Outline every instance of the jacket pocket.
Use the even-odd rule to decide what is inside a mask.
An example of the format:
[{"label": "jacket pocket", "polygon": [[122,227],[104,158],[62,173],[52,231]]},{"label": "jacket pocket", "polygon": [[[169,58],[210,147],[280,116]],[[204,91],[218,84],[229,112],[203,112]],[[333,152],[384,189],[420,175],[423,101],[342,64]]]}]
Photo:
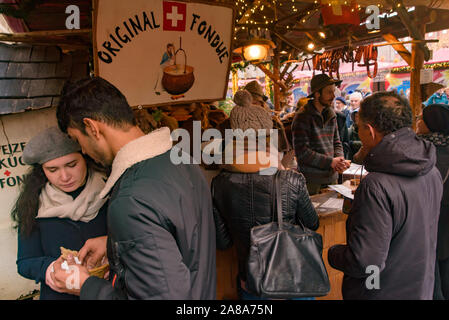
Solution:
[{"label": "jacket pocket", "polygon": [[118,266],[117,270],[121,270],[121,274],[117,273],[117,279],[121,277],[121,284],[123,288],[127,293],[129,298],[140,299],[162,299],[164,293],[168,292],[168,286],[159,255],[155,240],[151,234],[141,238],[125,241],[119,241],[113,245],[117,248],[118,258]]}]

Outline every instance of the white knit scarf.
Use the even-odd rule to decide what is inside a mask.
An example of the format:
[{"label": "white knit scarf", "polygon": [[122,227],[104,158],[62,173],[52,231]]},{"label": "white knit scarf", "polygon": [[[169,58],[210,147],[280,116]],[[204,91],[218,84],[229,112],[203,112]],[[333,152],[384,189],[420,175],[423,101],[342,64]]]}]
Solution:
[{"label": "white knit scarf", "polygon": [[37,218],[49,218],[53,217],[64,218],[68,218],[75,221],[89,222],[97,216],[98,212],[107,200],[107,198],[100,198],[99,195],[105,184],[105,176],[98,172],[92,170],[88,177],[85,187],[79,195],[74,199],[69,195],[48,182],[42,190],[39,198],[40,202]]}]

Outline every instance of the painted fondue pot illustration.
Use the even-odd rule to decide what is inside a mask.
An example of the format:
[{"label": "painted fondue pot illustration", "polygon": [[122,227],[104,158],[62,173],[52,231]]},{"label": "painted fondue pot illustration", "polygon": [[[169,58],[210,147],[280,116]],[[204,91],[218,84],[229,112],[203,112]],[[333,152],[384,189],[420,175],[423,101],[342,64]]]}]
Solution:
[{"label": "painted fondue pot illustration", "polygon": [[[175,95],[180,95],[188,91],[192,87],[195,80],[194,75],[194,67],[187,65],[187,57],[186,52],[182,49],[181,44],[181,37],[180,39],[180,47],[175,53],[174,65],[169,65],[163,69],[162,85],[165,90],[170,94]],[[183,53],[184,57],[184,64],[179,63],[178,64],[179,60],[177,60],[178,53]]]}]

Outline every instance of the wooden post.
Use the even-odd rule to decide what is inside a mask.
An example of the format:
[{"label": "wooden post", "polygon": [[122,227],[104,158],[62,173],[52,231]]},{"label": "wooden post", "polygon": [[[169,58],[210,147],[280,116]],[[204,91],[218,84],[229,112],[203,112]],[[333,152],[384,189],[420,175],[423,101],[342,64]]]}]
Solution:
[{"label": "wooden post", "polygon": [[[279,50],[280,46],[279,45],[279,40],[275,49],[274,48],[273,67],[273,72],[275,77],[280,80],[280,57]],[[274,93],[273,91],[274,99],[274,106],[276,111],[280,111],[281,107],[281,89],[279,85],[275,82],[274,83]]]},{"label": "wooden post", "polygon": [[[422,100],[420,80],[421,78],[421,70],[424,64],[424,51],[419,43],[412,43],[411,67],[410,90],[410,104],[412,109],[413,119],[413,128],[417,127],[416,126],[416,118],[422,111]],[[422,17],[423,12],[422,7],[417,7],[417,20],[414,21],[420,32],[423,37],[425,35],[426,25],[418,23],[419,17]],[[414,38],[416,40],[420,39]]]}]

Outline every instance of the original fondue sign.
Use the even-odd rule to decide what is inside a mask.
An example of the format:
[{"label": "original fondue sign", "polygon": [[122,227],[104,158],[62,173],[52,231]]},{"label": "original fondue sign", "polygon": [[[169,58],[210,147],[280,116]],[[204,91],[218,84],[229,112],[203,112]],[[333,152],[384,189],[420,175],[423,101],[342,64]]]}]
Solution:
[{"label": "original fondue sign", "polygon": [[95,28],[96,75],[108,80],[123,92],[131,106],[185,103],[196,101],[211,101],[224,99],[226,94],[231,57],[231,46],[234,16],[232,8],[223,5],[189,2],[179,2],[155,0],[135,0],[131,1],[115,0],[97,0]]}]

